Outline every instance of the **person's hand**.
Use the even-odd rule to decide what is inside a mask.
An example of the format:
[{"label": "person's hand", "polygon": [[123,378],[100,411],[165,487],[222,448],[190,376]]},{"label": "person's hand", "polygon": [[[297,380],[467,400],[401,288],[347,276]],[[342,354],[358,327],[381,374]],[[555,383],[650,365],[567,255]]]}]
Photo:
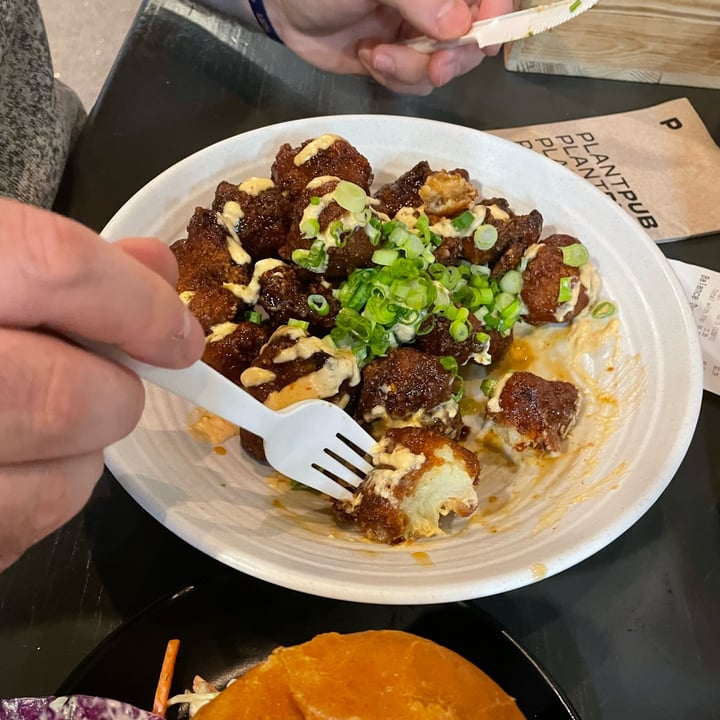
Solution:
[{"label": "person's hand", "polygon": [[451,50],[440,50],[430,54],[422,54],[403,45],[401,40],[423,34],[442,40],[452,40],[466,33],[474,21],[510,12],[514,6],[511,0],[352,0],[265,0],[266,9],[273,25],[285,44],[298,55],[319,68],[339,73],[367,73],[383,85],[397,92],[422,95],[473,69],[488,55],[498,53],[499,47],[481,49],[474,45],[467,45]]},{"label": "person's hand", "polygon": [[157,240],[130,239],[111,245],[78,223],[13,201],[0,199],[0,458],[0,571],[14,561],[25,549],[81,510],[103,469],[102,449],[132,431],[145,404],[142,384],[134,374],[61,338],[65,333],[115,345],[145,362],[174,368],[185,367],[201,357],[205,334],[175,293],[177,267],[171,251]]}]

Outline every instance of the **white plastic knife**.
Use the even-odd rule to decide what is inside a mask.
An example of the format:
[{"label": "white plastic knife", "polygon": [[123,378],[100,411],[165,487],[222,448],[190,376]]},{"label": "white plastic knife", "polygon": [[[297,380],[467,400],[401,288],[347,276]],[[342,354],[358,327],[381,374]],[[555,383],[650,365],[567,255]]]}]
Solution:
[{"label": "white plastic knife", "polygon": [[600,0],[559,0],[559,1],[530,8],[474,23],[467,34],[455,40],[444,42],[424,36],[411,39],[404,43],[420,52],[430,53],[440,49],[451,49],[462,45],[475,43],[481,48],[530,37],[555,27],[581,14],[595,5]]}]

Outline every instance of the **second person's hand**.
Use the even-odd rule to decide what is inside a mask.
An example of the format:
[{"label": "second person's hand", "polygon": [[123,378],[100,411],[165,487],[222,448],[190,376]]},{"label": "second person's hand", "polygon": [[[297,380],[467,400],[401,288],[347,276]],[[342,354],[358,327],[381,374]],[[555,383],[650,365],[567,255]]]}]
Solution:
[{"label": "second person's hand", "polygon": [[404,45],[402,41],[410,37],[424,34],[440,40],[452,40],[466,33],[474,21],[507,13],[514,8],[511,0],[333,0],[265,0],[266,9],[275,29],[285,44],[299,56],[321,69],[339,73],[356,73],[369,74],[383,85],[396,92],[423,95],[476,67],[487,55],[497,53],[498,47],[481,49],[474,45],[467,45],[450,50],[440,50],[430,54],[420,53]]}]

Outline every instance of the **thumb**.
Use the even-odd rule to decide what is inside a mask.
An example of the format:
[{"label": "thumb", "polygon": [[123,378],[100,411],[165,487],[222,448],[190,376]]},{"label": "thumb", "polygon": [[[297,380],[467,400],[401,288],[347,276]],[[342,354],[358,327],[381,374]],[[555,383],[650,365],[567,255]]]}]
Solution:
[{"label": "thumb", "polygon": [[464,0],[386,0],[385,4],[393,8],[411,25],[420,32],[441,40],[449,40],[463,35],[470,27],[472,20],[470,9]]}]

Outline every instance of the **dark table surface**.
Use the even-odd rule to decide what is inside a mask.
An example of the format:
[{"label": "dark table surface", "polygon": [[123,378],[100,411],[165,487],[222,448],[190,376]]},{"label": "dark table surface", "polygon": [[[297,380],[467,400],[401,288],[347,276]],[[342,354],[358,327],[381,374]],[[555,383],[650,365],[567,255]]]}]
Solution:
[{"label": "dark table surface", "polygon": [[[267,124],[316,115],[347,113],[385,113],[433,118],[480,129],[511,127],[636,109],[679,97],[689,98],[716,140],[720,142],[720,91],[505,72],[499,57],[425,98],[399,97],[362,78],[333,76],[313,69],[282,47],[178,0],[151,0],[143,5],[69,164],[57,208],[99,230],[129,196],[173,162],[217,140]],[[639,522],[604,550],[564,573],[516,591],[475,601],[523,643],[558,681],[585,720],[627,720],[643,717],[665,720],[720,718],[720,441],[720,398],[705,392],[699,424],[685,460],[665,493]],[[0,577],[0,697],[51,694],[82,658],[113,629],[158,598],[177,589],[213,578],[226,569],[175,537],[139,508],[107,472],[84,512],[31,550]],[[720,270],[719,235],[662,246],[668,256]]]}]

